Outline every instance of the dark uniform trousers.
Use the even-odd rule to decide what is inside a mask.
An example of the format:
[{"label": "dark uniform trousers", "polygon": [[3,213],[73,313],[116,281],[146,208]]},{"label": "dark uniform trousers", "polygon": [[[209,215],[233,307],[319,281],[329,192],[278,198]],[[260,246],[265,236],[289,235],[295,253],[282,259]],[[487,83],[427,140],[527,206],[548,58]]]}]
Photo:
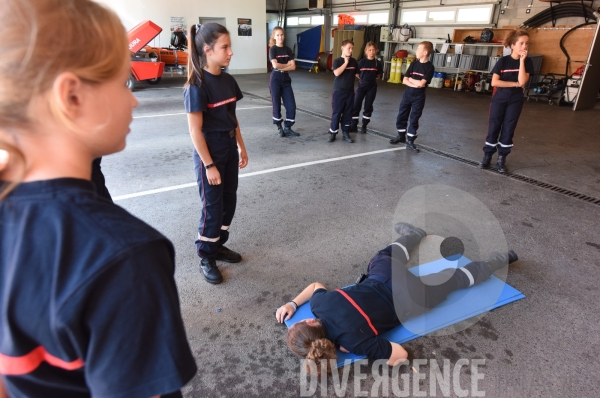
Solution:
[{"label": "dark uniform trousers", "polygon": [[370,122],[373,110],[373,104],[376,96],[377,90],[377,85],[375,84],[370,86],[361,86],[359,85],[354,95],[354,101],[352,123],[353,125],[357,125],[359,120],[360,111],[364,99],[364,108],[363,113],[362,124],[365,126]]},{"label": "dark uniform trousers", "polygon": [[508,155],[511,151],[515,129],[523,107],[523,102],[524,96],[522,88],[514,87],[509,88],[497,88],[492,98],[489,113],[489,123],[488,132],[485,145],[483,148],[484,152],[492,154],[496,152],[498,146],[499,155]]},{"label": "dark uniform trousers", "polygon": [[[422,114],[426,98],[425,89],[416,89],[412,87],[408,87],[403,96],[400,104],[396,122],[396,127],[400,132],[407,131],[406,134],[408,140],[413,140],[416,138],[419,125],[419,120]],[[407,129],[407,124],[408,126],[408,132]]]},{"label": "dark uniform trousers", "polygon": [[354,90],[338,90],[340,89],[334,91],[332,97],[332,113],[330,129],[329,133],[337,133],[341,121],[342,131],[349,132],[352,119],[352,114],[354,103]]},{"label": "dark uniform trousers", "polygon": [[286,112],[286,118],[283,125],[290,128],[295,122],[296,106],[294,94],[291,85],[291,78],[287,72],[281,72],[274,69],[271,74],[269,86],[272,100],[273,112],[273,124],[282,123],[281,106],[282,99]]},{"label": "dark uniform trousers", "polygon": [[202,209],[198,229],[198,237],[195,241],[198,255],[202,258],[210,258],[215,256],[219,248],[228,241],[229,233],[229,228],[235,212],[237,197],[239,157],[234,129],[232,132],[224,132],[203,134],[214,164],[221,176],[221,185],[210,185],[207,180],[206,169],[197,152],[193,151],[194,166],[202,205]]},{"label": "dark uniform trousers", "polygon": [[409,254],[420,242],[416,236],[406,235],[401,237],[376,254],[368,265],[367,276],[381,282],[388,288],[393,300],[396,313],[401,322],[430,310],[446,299],[447,295],[456,290],[466,288],[485,281],[492,275],[493,271],[488,262],[472,262],[461,268],[448,268],[436,273],[418,277],[411,273],[406,266]]}]

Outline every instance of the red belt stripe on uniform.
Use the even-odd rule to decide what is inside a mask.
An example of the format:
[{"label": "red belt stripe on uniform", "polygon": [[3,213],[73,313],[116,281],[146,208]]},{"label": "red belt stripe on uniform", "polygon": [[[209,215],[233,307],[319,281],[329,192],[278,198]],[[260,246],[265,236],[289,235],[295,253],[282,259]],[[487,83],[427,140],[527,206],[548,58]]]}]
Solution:
[{"label": "red belt stripe on uniform", "polygon": [[365,319],[370,327],[377,337],[378,333],[378,332],[374,326],[371,322],[370,318],[368,316],[352,298],[343,291],[340,289],[336,289],[336,291],[343,295],[358,311]]},{"label": "red belt stripe on uniform", "polygon": [[42,362],[46,362],[53,366],[70,371],[82,368],[84,365],[83,361],[79,358],[73,361],[68,362],[52,355],[42,346],[39,346],[25,355],[16,357],[5,355],[0,353],[0,374],[11,376],[15,376],[27,374],[32,372],[40,366]]},{"label": "red belt stripe on uniform", "polygon": [[232,97],[232,98],[224,100],[214,104],[207,104],[208,109],[209,108],[213,108],[217,107],[233,102],[234,102],[238,99],[236,97]]}]

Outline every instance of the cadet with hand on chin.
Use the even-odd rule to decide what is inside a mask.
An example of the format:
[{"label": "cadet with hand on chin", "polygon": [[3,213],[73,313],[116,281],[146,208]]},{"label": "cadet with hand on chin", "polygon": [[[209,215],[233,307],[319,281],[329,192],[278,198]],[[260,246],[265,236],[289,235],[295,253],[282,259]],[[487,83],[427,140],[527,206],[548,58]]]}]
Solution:
[{"label": "cadet with hand on chin", "polygon": [[354,143],[349,134],[351,125],[354,102],[354,88],[355,76],[358,70],[358,63],[352,56],[354,44],[351,40],[344,40],[341,47],[342,51],[342,56],[334,60],[332,64],[333,72],[335,76],[332,103],[332,114],[328,142],[335,142],[341,120],[343,140],[349,143]]}]

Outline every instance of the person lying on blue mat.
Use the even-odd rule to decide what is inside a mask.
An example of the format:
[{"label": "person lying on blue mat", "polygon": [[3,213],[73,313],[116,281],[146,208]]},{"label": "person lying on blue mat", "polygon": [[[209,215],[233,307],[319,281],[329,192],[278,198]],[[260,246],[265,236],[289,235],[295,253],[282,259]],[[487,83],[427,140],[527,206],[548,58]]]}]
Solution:
[{"label": "person lying on blue mat", "polygon": [[[329,292],[323,284],[316,282],[308,286],[292,301],[280,307],[276,312],[276,320],[281,323],[289,319],[300,305],[310,301],[310,309],[317,319],[307,319],[293,324],[288,331],[286,340],[289,347],[296,355],[315,361],[319,372],[321,368],[320,360],[336,359],[336,348],[373,359],[387,359],[390,366],[407,359],[407,353],[400,344],[383,339],[379,335],[400,325],[403,321],[430,310],[446,299],[447,295],[456,290],[466,288],[485,281],[496,271],[518,260],[516,253],[510,249],[507,253],[493,253],[487,261],[470,263],[460,268],[449,268],[433,274],[419,277],[412,274],[406,267],[410,253],[427,234],[421,229],[406,223],[397,223],[395,228],[400,237],[375,255],[368,265],[366,279],[353,285]],[[331,361],[327,361],[327,371],[330,372]]]}]

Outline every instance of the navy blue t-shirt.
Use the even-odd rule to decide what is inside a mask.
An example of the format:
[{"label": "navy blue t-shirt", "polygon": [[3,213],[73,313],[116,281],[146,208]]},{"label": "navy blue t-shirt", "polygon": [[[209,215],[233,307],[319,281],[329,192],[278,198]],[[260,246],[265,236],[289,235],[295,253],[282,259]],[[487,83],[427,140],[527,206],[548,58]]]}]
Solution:
[{"label": "navy blue t-shirt", "polygon": [[269,60],[277,60],[277,63],[282,64],[287,64],[290,60],[294,60],[294,55],[292,51],[289,47],[285,46],[281,47],[275,45],[270,47],[269,54]]},{"label": "navy blue t-shirt", "polygon": [[[492,73],[500,76],[500,80],[512,82],[518,82],[518,77],[520,65],[520,59],[513,59],[511,55],[507,55],[499,59],[492,69]],[[525,60],[525,69],[527,73],[532,74],[534,70],[533,63],[531,59],[527,57]]]},{"label": "navy blue t-shirt", "polygon": [[418,89],[426,89],[427,85],[430,84],[434,74],[434,66],[430,61],[422,63],[418,60],[414,60],[410,65],[406,72],[406,76],[415,80],[426,80],[427,84],[423,87]]},{"label": "navy blue t-shirt", "polygon": [[[355,77],[358,72],[358,62],[354,58],[350,57],[348,64],[345,69],[340,75],[335,77],[334,82],[334,90],[354,90],[354,84],[356,77]],[[332,65],[333,71],[343,65],[345,61],[343,57],[339,57],[333,61]]]},{"label": "navy blue t-shirt", "polygon": [[0,202],[0,348],[0,368],[10,397],[88,397],[93,396],[125,398],[165,395],[177,391],[193,377],[197,369],[186,338],[174,276],[174,249],[170,241],[158,232],[120,207],[98,197],[90,181],[65,178],[43,181],[23,183]]},{"label": "navy blue t-shirt", "polygon": [[197,112],[203,112],[203,118],[202,133],[226,132],[235,129],[238,125],[236,117],[236,102],[244,98],[237,83],[233,77],[227,73],[222,72],[218,75],[214,75],[204,70],[203,73],[203,80],[198,79],[198,83],[185,87],[184,92],[184,102],[186,113]]},{"label": "navy blue t-shirt", "polygon": [[374,332],[363,315],[339,292],[322,289],[315,290],[310,301],[310,308],[313,313],[321,322],[325,331],[326,337],[337,345],[343,347],[352,353],[366,356],[372,359],[389,359],[392,352],[392,347],[389,341],[380,337],[381,334],[392,329],[400,324],[395,311],[391,291],[380,282],[372,279],[366,279],[364,282],[346,287],[342,289],[362,310],[366,314],[377,331],[378,335]]},{"label": "navy blue t-shirt", "polygon": [[376,79],[379,74],[380,76],[383,72],[383,66],[381,62],[376,59],[370,60],[368,58],[364,58],[358,61],[359,81],[359,86],[372,86],[377,85]]}]

